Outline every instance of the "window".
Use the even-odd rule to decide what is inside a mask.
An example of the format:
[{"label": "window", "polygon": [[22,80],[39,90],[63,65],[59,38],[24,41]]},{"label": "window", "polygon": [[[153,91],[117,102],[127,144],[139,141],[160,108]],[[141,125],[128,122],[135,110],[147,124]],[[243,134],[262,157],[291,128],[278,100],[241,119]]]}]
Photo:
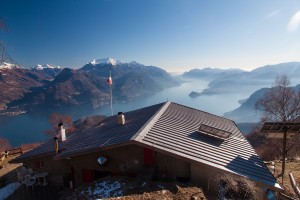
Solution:
[{"label": "window", "polygon": [[224,130],[223,130],[216,128],[203,124],[201,124],[198,131],[203,134],[208,136],[211,137],[221,140],[226,140],[224,139],[230,138],[228,137],[232,134],[231,133]]}]

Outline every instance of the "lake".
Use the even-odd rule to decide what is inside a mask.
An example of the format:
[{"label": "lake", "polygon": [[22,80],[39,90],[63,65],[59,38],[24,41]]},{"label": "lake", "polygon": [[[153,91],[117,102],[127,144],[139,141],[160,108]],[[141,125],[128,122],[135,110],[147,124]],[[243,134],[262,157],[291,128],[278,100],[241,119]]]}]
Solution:
[{"label": "lake", "polygon": [[[239,107],[238,100],[248,98],[249,96],[255,89],[245,90],[238,93],[222,94],[207,96],[200,96],[192,99],[188,94],[192,91],[200,92],[205,89],[208,83],[207,81],[195,80],[190,80],[184,83],[179,86],[165,89],[151,96],[126,103],[114,103],[113,106],[114,113],[121,112],[125,112],[163,102],[170,101],[188,106],[221,116],[225,113]],[[13,117],[5,117],[1,116],[0,123],[0,137],[3,137],[9,140],[12,146],[18,146],[25,143],[31,143],[40,141],[44,141],[46,137],[43,133],[43,131],[49,128],[48,118],[49,114],[42,112],[38,114],[25,114]],[[110,106],[106,106],[92,111],[80,110],[73,110],[72,113],[67,113],[73,116],[73,120],[91,115],[99,114],[100,115],[111,115]]]}]

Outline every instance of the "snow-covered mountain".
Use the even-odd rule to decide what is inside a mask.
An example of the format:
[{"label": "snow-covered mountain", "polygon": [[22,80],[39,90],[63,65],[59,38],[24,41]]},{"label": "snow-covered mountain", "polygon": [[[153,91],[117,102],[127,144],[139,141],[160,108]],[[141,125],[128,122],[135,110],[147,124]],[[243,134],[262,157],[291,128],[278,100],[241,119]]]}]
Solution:
[{"label": "snow-covered mountain", "polygon": [[[174,78],[163,69],[153,66],[146,66],[137,62],[123,63],[111,58],[95,60],[93,63],[101,63],[99,64],[92,64],[91,62],[78,69],[74,69],[64,68],[56,75],[51,76],[48,80],[41,81],[41,87],[36,87],[32,90],[24,95],[23,93],[17,98],[7,100],[8,109],[12,107],[18,106],[28,110],[50,109],[54,111],[65,109],[81,108],[87,110],[101,107],[109,103],[109,97],[108,90],[109,86],[106,81],[108,76],[111,74],[113,81],[114,101],[117,102],[132,101],[133,99],[142,98],[153,94],[165,88],[176,86],[179,84]],[[46,70],[45,68],[41,70],[33,69],[28,71],[39,75],[44,73]],[[54,70],[47,68],[47,71]]]},{"label": "snow-covered mountain", "polygon": [[0,70],[3,69],[7,69],[20,68],[18,65],[4,62],[0,63]]},{"label": "snow-covered mountain", "polygon": [[118,64],[124,63],[122,61],[109,57],[105,58],[99,59],[95,59],[88,63],[88,64],[97,65],[103,65],[110,64],[114,66]]},{"label": "snow-covered mountain", "polygon": [[33,68],[38,70],[49,69],[61,69],[61,67],[60,66],[50,65],[52,64],[48,64],[40,65],[42,64],[38,64]]},{"label": "snow-covered mountain", "polygon": [[45,80],[52,80],[62,71],[64,67],[57,66],[48,64],[44,64],[44,65],[39,64],[34,67],[30,69],[33,72],[43,76]]}]

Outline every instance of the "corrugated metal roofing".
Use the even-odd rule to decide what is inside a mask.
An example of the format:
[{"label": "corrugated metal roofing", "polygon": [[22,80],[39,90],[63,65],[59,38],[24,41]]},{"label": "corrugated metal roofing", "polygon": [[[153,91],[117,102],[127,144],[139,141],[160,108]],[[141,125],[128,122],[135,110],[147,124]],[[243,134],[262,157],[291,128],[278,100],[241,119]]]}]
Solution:
[{"label": "corrugated metal roofing", "polygon": [[[108,117],[101,121],[101,124],[95,127],[91,127],[85,130],[71,135],[72,136],[67,135],[67,140],[63,142],[59,142],[59,149],[62,149],[62,151],[56,155],[56,158],[63,157],[67,157],[76,154],[81,154],[95,150],[99,150],[101,147],[105,147],[114,145],[118,145],[124,143],[129,142],[132,137],[137,133],[150,118],[154,116],[157,111],[165,104],[163,103],[151,106],[125,113],[126,123],[122,125],[117,124],[117,117],[115,116]],[[50,153],[51,152],[55,154],[54,150],[55,148],[54,140],[52,139],[29,152],[26,153],[18,157],[15,161],[27,159]]]},{"label": "corrugated metal roofing", "polygon": [[[234,122],[230,120],[198,110],[174,103],[171,103],[165,111],[151,128],[144,136],[137,139],[140,142],[154,147],[154,148],[173,153],[210,166],[242,175],[254,180],[279,188],[281,188],[271,173],[242,134]],[[203,124],[232,133],[230,137],[224,141],[217,140],[200,134],[198,130],[201,124]]]},{"label": "corrugated metal roofing", "polygon": [[[153,147],[160,150],[220,169],[228,171],[245,176],[275,188],[281,188],[271,173],[242,134],[234,122],[230,120],[198,110],[174,103],[166,102],[141,109],[125,113],[126,121],[124,125],[117,124],[116,116],[106,118],[101,124],[96,127],[92,127],[81,132],[69,136],[65,142],[60,142],[59,147],[63,150],[54,157],[59,158],[64,158],[99,150],[105,147],[110,147],[116,145],[123,145],[132,142]],[[20,156],[17,160],[29,159],[33,157],[54,153],[54,139],[37,148]],[[219,140],[200,134],[198,130],[202,124],[231,133],[231,135],[224,141]]]}]

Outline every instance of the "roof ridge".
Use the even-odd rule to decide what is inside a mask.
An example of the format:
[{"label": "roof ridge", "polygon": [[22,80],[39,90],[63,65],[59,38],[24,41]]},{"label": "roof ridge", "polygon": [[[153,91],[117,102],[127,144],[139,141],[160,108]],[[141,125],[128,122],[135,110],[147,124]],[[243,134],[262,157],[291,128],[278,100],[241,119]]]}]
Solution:
[{"label": "roof ridge", "polygon": [[132,136],[133,137],[129,140],[136,141],[141,141],[141,140],[146,134],[153,126],[155,123],[166,110],[169,106],[172,103],[168,101],[167,100],[160,108],[140,129],[141,130],[138,130],[136,134]]},{"label": "roof ridge", "polygon": [[184,107],[197,111],[198,111],[208,114],[212,116],[218,117],[232,122],[235,123],[233,120],[226,118],[225,117],[210,113],[206,111],[201,110],[196,108],[191,107],[181,104],[175,102],[171,102],[171,103]]}]

